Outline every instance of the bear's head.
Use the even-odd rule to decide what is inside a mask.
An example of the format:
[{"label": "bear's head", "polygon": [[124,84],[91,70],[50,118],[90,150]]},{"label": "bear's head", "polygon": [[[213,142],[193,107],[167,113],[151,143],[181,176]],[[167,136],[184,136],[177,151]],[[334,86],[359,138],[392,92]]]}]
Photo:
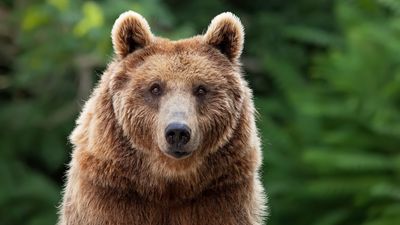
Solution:
[{"label": "bear's head", "polygon": [[116,58],[110,71],[109,87],[114,113],[118,123],[133,149],[140,151],[153,160],[155,167],[163,170],[167,168],[180,171],[189,168],[193,168],[209,155],[214,153],[232,139],[233,134],[239,123],[242,113],[244,99],[249,96],[246,82],[242,79],[239,59],[243,46],[244,36],[243,27],[239,19],[231,13],[222,13],[213,19],[205,34],[182,40],[173,41],[158,37],[153,35],[147,22],[142,16],[131,11],[122,14],[116,21],[112,30],[112,39]]}]

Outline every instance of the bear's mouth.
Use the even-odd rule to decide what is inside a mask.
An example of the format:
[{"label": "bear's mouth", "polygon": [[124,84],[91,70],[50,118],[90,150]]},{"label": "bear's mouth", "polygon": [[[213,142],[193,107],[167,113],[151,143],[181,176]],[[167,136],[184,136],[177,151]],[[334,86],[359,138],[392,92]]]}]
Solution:
[{"label": "bear's mouth", "polygon": [[176,159],[182,159],[187,157],[191,155],[191,152],[185,151],[173,150],[169,150],[171,151],[167,151],[167,154],[172,157]]}]

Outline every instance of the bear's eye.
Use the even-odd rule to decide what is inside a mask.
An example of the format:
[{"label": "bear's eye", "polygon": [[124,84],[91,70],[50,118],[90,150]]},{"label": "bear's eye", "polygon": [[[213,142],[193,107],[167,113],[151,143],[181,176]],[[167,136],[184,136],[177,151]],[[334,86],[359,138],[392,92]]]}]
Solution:
[{"label": "bear's eye", "polygon": [[202,97],[206,95],[207,94],[207,90],[204,86],[200,85],[201,86],[196,87],[194,91],[194,95],[198,97]]},{"label": "bear's eye", "polygon": [[151,84],[150,90],[151,94],[155,96],[160,96],[162,94],[162,90],[161,86],[157,83],[156,83],[152,85]]}]

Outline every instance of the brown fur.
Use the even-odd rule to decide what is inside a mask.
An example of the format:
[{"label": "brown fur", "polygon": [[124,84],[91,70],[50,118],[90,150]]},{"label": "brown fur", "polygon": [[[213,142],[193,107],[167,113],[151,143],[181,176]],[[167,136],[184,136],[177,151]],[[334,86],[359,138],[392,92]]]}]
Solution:
[{"label": "brown fur", "polygon": [[[70,138],[74,147],[58,225],[204,225],[254,225],[262,223],[265,199],[258,175],[261,159],[260,143],[255,124],[252,94],[241,74],[238,60],[243,46],[243,28],[238,18],[228,12],[214,18],[205,35],[178,41],[171,41],[153,36],[145,20],[139,14],[128,12],[121,15],[114,25],[112,35],[116,58],[107,68],[77,121],[77,125]],[[170,116],[170,109],[183,107],[185,111],[183,118],[192,128],[194,138],[188,145],[193,151],[192,156],[179,160],[166,156],[163,129]],[[164,92],[163,97],[155,98],[149,95],[148,88],[154,82],[159,82]],[[202,98],[193,97],[192,89],[199,84],[208,87],[208,93]]]}]

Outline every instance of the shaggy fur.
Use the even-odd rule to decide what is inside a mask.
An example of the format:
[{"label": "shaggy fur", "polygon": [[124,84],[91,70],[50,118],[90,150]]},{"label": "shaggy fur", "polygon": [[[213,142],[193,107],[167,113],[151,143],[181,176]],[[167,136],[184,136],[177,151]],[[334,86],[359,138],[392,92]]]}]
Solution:
[{"label": "shaggy fur", "polygon": [[[153,36],[145,19],[137,13],[127,11],[118,18],[112,30],[112,39],[116,56],[102,76],[98,85],[85,105],[70,139],[74,146],[66,187],[60,213],[59,225],[241,225],[257,225],[263,222],[265,198],[258,173],[261,162],[260,142],[255,124],[252,94],[241,74],[239,59],[243,46],[244,32],[239,19],[231,13],[223,13],[213,19],[205,35],[196,36],[188,39],[173,41]],[[164,129],[175,109],[182,110],[182,119],[192,128],[192,137],[187,146],[194,152],[188,158],[177,159],[167,156]],[[154,96],[148,91],[156,83],[162,90],[161,96]],[[208,91],[199,97],[194,94],[200,85]]]}]

